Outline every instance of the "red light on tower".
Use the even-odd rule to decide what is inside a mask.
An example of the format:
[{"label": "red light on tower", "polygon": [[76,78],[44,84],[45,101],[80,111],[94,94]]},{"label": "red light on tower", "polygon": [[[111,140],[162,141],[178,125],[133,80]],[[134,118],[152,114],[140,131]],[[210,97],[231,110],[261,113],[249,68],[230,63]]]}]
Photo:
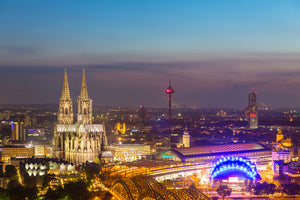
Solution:
[{"label": "red light on tower", "polygon": [[166,93],[170,94],[168,93],[174,93],[174,90],[170,87],[169,87],[166,89]]},{"label": "red light on tower", "polygon": [[171,96],[174,92],[174,90],[171,86],[171,73],[169,73],[169,86],[166,90],[166,93],[169,94],[169,99],[168,97],[169,103],[169,114],[168,118],[171,119],[171,106],[172,108],[171,103]]}]

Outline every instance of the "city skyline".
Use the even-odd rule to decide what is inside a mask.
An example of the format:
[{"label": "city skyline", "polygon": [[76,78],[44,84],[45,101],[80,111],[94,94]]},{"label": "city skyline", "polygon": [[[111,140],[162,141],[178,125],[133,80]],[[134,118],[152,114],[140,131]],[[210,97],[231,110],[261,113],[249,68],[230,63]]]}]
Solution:
[{"label": "city skyline", "polygon": [[0,104],[21,104],[54,103],[58,102],[62,87],[64,70],[67,67],[71,94],[73,101],[79,94],[82,67],[86,67],[86,72],[88,91],[96,105],[131,106],[168,106],[168,97],[165,93],[165,89],[168,85],[168,73],[172,72],[172,85],[177,92],[172,97],[173,104],[185,104],[189,106],[239,108],[247,106],[247,96],[253,87],[257,93],[258,103],[263,103],[273,108],[286,107],[300,107],[300,45],[297,39],[300,32],[299,23],[300,4],[295,1],[279,1],[275,4],[271,1],[245,1],[241,2],[231,1],[222,2],[214,1],[192,1],[188,3],[177,1],[152,2],[142,1],[92,1],[88,4],[82,2],[76,3],[69,1],[60,2],[2,1],[0,5],[0,31],[0,87],[2,92]]}]

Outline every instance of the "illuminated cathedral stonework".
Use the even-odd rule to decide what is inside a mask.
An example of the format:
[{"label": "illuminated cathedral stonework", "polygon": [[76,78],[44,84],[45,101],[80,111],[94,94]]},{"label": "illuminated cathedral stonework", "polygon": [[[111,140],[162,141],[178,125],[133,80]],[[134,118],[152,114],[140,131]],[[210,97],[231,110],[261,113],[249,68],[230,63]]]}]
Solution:
[{"label": "illuminated cathedral stonework", "polygon": [[77,100],[78,107],[77,120],[74,124],[74,117],[72,101],[70,94],[67,75],[67,71],[65,69],[63,88],[61,97],[59,103],[59,109],[57,114],[58,120],[54,132],[53,148],[54,150],[54,157],[76,164],[81,164],[87,161],[94,161],[95,158],[100,156],[107,148],[107,141],[105,128],[104,124],[92,124],[92,100],[88,96],[85,75],[85,70],[83,69],[82,83],[81,88],[81,92]]}]

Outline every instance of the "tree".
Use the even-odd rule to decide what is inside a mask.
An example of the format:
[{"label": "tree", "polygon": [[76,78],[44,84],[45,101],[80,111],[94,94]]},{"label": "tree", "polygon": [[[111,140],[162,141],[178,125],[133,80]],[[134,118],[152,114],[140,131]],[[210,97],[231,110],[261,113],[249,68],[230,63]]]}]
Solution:
[{"label": "tree", "polygon": [[227,196],[230,196],[232,191],[233,190],[226,185],[221,185],[217,188],[216,192],[217,190],[218,195],[222,196],[222,199],[225,200],[223,199]]},{"label": "tree", "polygon": [[300,194],[300,185],[296,183],[286,183],[288,184],[284,184],[282,185],[283,191],[284,193],[288,195],[292,195],[294,198],[295,200],[295,195],[298,194]]},{"label": "tree", "polygon": [[25,171],[23,175],[23,182],[25,186],[30,187],[35,187],[36,185],[36,177],[34,176],[29,176],[29,174]]},{"label": "tree", "polygon": [[85,182],[81,181],[77,182],[71,182],[65,185],[64,188],[65,191],[67,195],[68,196],[73,200],[84,200],[89,199],[90,193],[87,188],[87,184]]},{"label": "tree", "polygon": [[0,199],[3,200],[10,200],[10,198],[8,190],[4,189],[5,188],[0,188]]},{"label": "tree", "polygon": [[100,167],[99,165],[95,164],[91,163],[93,164],[89,164],[85,166],[84,167],[83,169],[86,175],[87,180],[88,184],[91,184],[95,177],[96,175],[97,177],[100,173],[101,168]]},{"label": "tree", "polygon": [[55,175],[53,174],[49,174],[47,172],[43,178],[43,183],[42,184],[43,188],[47,188],[50,184],[51,180],[54,180],[55,179]]},{"label": "tree", "polygon": [[45,200],[59,200],[64,199],[77,200],[84,200],[89,199],[90,195],[90,193],[87,188],[87,184],[85,182],[81,181],[77,182],[71,182],[64,185],[64,188],[60,187],[56,190],[54,191],[50,189],[49,188],[47,192],[45,195]]},{"label": "tree", "polygon": [[9,191],[16,187],[22,186],[21,185],[18,180],[12,180],[8,182],[10,183],[7,184],[7,188]]},{"label": "tree", "polygon": [[28,187],[24,188],[25,195],[27,198],[28,199],[33,200],[37,199],[37,195],[38,191],[36,187]]},{"label": "tree", "polygon": [[270,184],[266,183],[267,185],[265,187],[265,193],[269,195],[272,194],[272,196],[275,192],[276,188],[275,184],[271,183]]},{"label": "tree", "polygon": [[[7,189],[7,193],[8,195],[10,200],[23,200],[28,199],[33,200],[37,199],[37,192],[38,192],[36,187],[24,187],[16,180],[11,180],[8,184]],[[2,199],[1,197],[0,199]]]},{"label": "tree", "polygon": [[8,187],[9,195],[11,200],[25,200],[26,196],[24,189],[21,185],[15,185],[17,186],[12,186]]},{"label": "tree", "polygon": [[264,183],[257,182],[254,186],[253,184],[249,185],[249,186],[248,190],[253,191],[255,195],[265,195],[274,194],[275,192],[276,186],[273,184],[269,184],[266,182],[262,182]]},{"label": "tree", "polygon": [[101,161],[98,156],[94,159],[94,161],[93,162],[99,165],[101,164]]},{"label": "tree", "polygon": [[16,168],[12,165],[6,165],[5,168],[5,176],[11,179],[17,179],[17,172]]},{"label": "tree", "polygon": [[55,200],[59,199],[59,196],[56,191],[55,191],[50,188],[46,191],[48,192],[45,194],[45,198],[43,199],[48,200]]}]

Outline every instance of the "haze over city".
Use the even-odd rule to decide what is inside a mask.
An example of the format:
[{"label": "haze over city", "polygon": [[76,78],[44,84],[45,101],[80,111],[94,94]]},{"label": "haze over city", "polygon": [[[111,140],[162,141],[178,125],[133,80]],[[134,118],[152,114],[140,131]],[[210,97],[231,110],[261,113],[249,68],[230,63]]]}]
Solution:
[{"label": "haze over city", "polygon": [[61,92],[64,69],[67,67],[71,94],[73,98],[79,95],[80,90],[82,66],[86,68],[87,82],[89,93],[96,105],[135,106],[141,105],[167,107],[167,96],[164,91],[168,85],[168,73],[172,72],[172,85],[175,91],[173,98],[174,104],[185,104],[204,108],[209,107],[218,107],[239,108],[247,106],[247,96],[252,87],[257,93],[257,99],[272,108],[289,107],[300,107],[300,47],[299,41],[300,27],[300,3],[296,1],[240,1],[98,1],[81,2],[67,1],[0,1],[0,87],[2,92],[0,104],[26,104],[57,103]]}]

